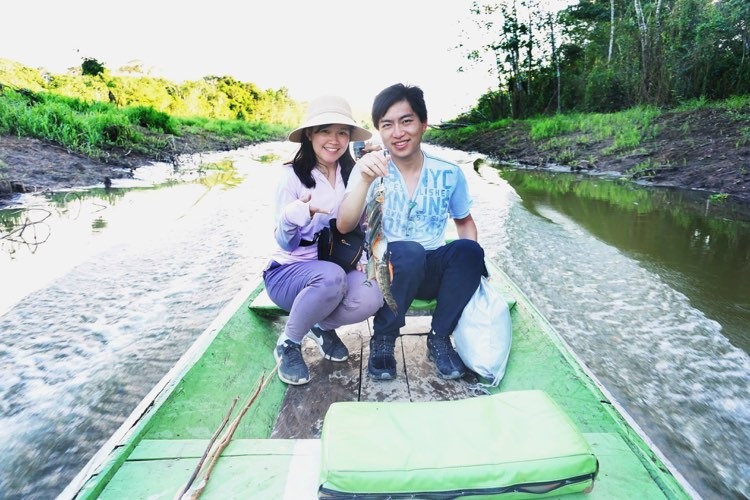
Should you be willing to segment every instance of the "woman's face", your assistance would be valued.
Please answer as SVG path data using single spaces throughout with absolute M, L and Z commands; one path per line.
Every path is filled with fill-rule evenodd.
M 312 144 L 315 155 L 319 164 L 327 168 L 334 167 L 349 146 L 351 130 L 349 126 L 337 124 L 329 124 L 307 130 L 308 136 Z

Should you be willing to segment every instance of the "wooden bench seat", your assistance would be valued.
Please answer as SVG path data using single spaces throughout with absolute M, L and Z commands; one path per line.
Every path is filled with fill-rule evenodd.
M 287 315 L 288 312 L 278 307 L 270 298 L 264 288 L 249 305 L 249 308 L 258 313 L 269 316 L 280 316 Z M 416 316 L 431 315 L 434 310 L 436 304 L 436 300 L 423 300 L 417 299 L 412 304 L 407 314 L 411 316 Z
M 288 314 L 288 312 L 278 307 L 270 298 L 263 288 L 249 305 L 250 309 L 260 314 L 268 316 L 283 316 Z M 407 312 L 407 316 L 427 316 L 432 314 L 436 305 L 436 300 L 427 300 L 415 299 Z M 508 299 L 508 307 L 512 310 L 516 303 L 514 299 Z

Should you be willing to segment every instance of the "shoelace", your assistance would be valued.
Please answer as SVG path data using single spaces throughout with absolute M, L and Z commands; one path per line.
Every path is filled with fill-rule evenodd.
M 396 343 L 392 344 L 390 342 L 383 340 L 377 340 L 372 342 L 371 346 L 371 350 L 375 356 L 392 355 Z
M 445 340 L 437 339 L 433 339 L 430 343 L 431 349 L 438 355 L 451 355 L 451 349 L 449 349 L 448 344 Z
M 302 363 L 304 363 L 301 352 L 301 346 L 295 344 L 290 342 L 286 342 L 284 346 L 283 352 L 287 366 L 296 366 Z

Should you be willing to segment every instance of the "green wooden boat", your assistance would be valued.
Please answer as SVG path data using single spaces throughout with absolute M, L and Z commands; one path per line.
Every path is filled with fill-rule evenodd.
M 426 401 L 466 399 L 484 394 L 471 374 L 458 381 L 446 381 L 436 377 L 432 363 L 427 360 L 424 336 L 429 329 L 430 303 L 415 303 L 397 345 L 398 377 L 392 381 L 373 381 L 365 374 L 371 324 L 367 322 L 338 330 L 350 350 L 350 360 L 338 364 L 323 359 L 313 342 L 303 346 L 313 380 L 307 385 L 289 388 L 277 379 L 272 351 L 285 320 L 284 314 L 269 301 L 260 282 L 245 288 L 221 313 L 61 494 L 61 498 L 178 498 L 235 400 L 239 399 L 231 418 L 236 418 L 253 394 L 257 393 L 212 470 L 201 497 L 218 499 L 235 498 L 301 499 L 318 497 L 322 421 L 330 405 L 338 401 Z M 613 499 L 699 498 L 696 492 L 577 358 L 544 317 L 502 270 L 488 261 L 492 284 L 500 289 L 512 305 L 513 345 L 505 376 L 496 391 L 542 390 L 564 409 L 588 441 L 599 461 L 599 471 L 592 492 L 571 494 L 564 498 Z

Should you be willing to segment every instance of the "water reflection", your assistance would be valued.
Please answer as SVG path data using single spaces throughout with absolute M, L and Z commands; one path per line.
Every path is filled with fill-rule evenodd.
M 274 143 L 200 158 L 191 183 L 169 181 L 173 168 L 148 185 L 129 180 L 105 190 L 32 200 L 32 214 L 6 211 L 1 216 L 3 235 L 15 230 L 24 219 L 38 221 L 38 237 L 18 242 L 1 239 L 0 360 L 5 370 L 0 383 L 0 445 L 5 460 L 0 463 L 0 497 L 52 497 L 59 492 L 239 289 L 258 276 L 272 249 L 272 199 L 279 169 L 268 165 L 290 158 L 296 148 L 291 143 Z M 477 155 L 441 149 L 436 153 L 464 165 L 476 203 L 472 209 L 486 253 L 511 275 L 589 367 L 707 499 L 748 496 L 750 471 L 746 449 L 750 446 L 750 357 L 726 341 L 734 313 L 737 326 L 730 337 L 736 346 L 746 341 L 749 309 L 746 290 L 749 243 L 745 226 L 732 222 L 731 209 L 683 193 L 645 190 L 629 184 L 570 176 L 502 175 L 484 165 L 476 176 L 472 167 Z
M 502 171 L 501 177 L 513 186 L 521 201 L 510 208 L 497 243 L 491 246 L 493 254 L 592 371 L 704 498 L 746 498 L 750 493 L 750 464 L 747 449 L 750 444 L 750 359 L 747 352 L 748 327 L 747 250 L 747 225 L 706 211 L 705 198 L 690 203 L 695 194 L 668 190 L 652 190 L 602 179 L 524 171 Z M 498 173 L 487 167 L 484 178 Z
M 689 297 L 693 305 L 722 324 L 724 333 L 731 342 L 746 352 L 750 352 L 750 227 L 750 217 L 746 206 L 728 201 L 715 201 L 707 193 L 667 189 L 649 189 L 626 182 L 599 179 L 569 174 L 522 171 L 506 169 L 501 174 L 520 195 L 526 208 L 538 214 L 539 207 L 549 207 L 567 216 L 598 238 L 631 255 L 647 267 L 659 273 L 666 282 Z
M 171 166 L 154 166 L 132 180 L 116 181 L 111 188 L 26 198 L 27 209 L 3 210 L 0 246 L 0 358 L 5 374 L 0 383 L 0 448 L 6 459 L 0 463 L 0 498 L 51 498 L 58 494 L 99 447 L 239 289 L 258 276 L 273 246 L 271 219 L 257 214 L 269 214 L 278 170 L 257 159 L 286 157 L 290 145 L 277 144 L 203 156 L 194 160 L 195 168 L 186 174 L 175 173 Z M 44 228 L 45 238 L 30 239 L 31 227 Z M 23 233 L 24 239 L 6 237 Z
M 23 247 L 32 254 L 36 252 L 38 246 L 46 242 L 50 236 L 50 226 L 45 222 L 52 215 L 51 211 L 45 208 L 32 207 L 27 209 L 0 210 L 0 224 L 3 228 L 0 232 L 0 240 L 11 255 L 18 251 L 19 247 Z

